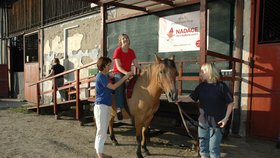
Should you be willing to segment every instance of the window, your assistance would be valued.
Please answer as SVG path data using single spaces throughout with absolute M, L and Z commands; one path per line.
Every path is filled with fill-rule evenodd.
M 279 10 L 280 6 L 280 1 L 278 0 L 261 0 L 260 4 L 259 29 L 259 35 L 258 42 L 261 43 L 269 43 L 280 42 L 280 14 Z
M 37 34 L 33 34 L 31 35 L 25 36 L 25 63 L 38 62 L 38 34 L 36 33 Z

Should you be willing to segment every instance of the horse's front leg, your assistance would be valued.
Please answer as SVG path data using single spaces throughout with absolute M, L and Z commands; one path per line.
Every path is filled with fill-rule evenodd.
M 118 141 L 116 140 L 113 128 L 114 118 L 115 118 L 112 114 L 111 117 L 109 124 L 109 130 L 110 138 L 112 142 L 112 145 L 115 146 L 119 145 Z
M 138 122 L 137 124 L 135 120 L 135 124 L 136 136 L 137 144 L 137 148 L 136 155 L 137 153 L 137 158 L 145 158 L 142 156 L 141 147 L 141 131 L 142 127 Z
M 143 150 L 142 154 L 145 156 L 151 155 L 150 154 L 150 153 L 148 149 L 147 148 L 146 141 L 147 143 L 148 132 L 147 134 L 148 130 L 147 132 L 147 127 L 143 127 L 142 130 L 142 138 L 141 145 Z

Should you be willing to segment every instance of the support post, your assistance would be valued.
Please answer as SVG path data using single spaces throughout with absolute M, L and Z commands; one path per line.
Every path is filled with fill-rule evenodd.
M 100 8 L 101 20 L 101 31 L 100 29 L 101 35 L 101 40 L 100 38 L 101 44 L 100 42 L 101 48 L 101 52 L 102 56 L 107 56 L 107 44 L 106 29 L 106 22 L 107 12 L 107 8 L 106 4 L 102 4 Z
M 207 53 L 207 0 L 201 0 L 200 3 L 200 66 L 206 62 L 207 58 L 206 59 Z
M 78 69 L 77 68 L 76 75 L 76 119 L 79 120 L 80 118 L 80 106 L 79 108 L 80 100 L 80 96 L 79 93 L 80 95 L 80 90 L 79 86 L 80 78 L 79 74 L 80 70 Z

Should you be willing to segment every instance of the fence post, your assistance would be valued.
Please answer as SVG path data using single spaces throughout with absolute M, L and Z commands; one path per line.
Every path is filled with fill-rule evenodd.
M 36 84 L 36 88 L 37 94 L 36 92 L 37 98 L 36 96 L 37 109 L 37 113 L 39 116 L 40 112 L 40 108 L 39 110 L 40 106 L 40 83 L 38 83 Z
M 56 97 L 57 93 L 56 95 L 57 88 L 56 83 L 56 78 L 53 78 L 53 97 L 52 95 L 53 99 L 54 109 L 54 114 L 57 115 L 57 101 Z
M 78 69 L 77 68 L 76 75 L 76 119 L 79 120 L 80 118 L 80 106 L 79 108 L 80 100 L 80 96 L 79 93 L 80 95 L 80 90 L 79 86 L 80 82 L 80 75 L 79 74 L 80 70 Z

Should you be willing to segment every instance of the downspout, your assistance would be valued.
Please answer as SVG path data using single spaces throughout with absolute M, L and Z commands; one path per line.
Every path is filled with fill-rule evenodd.
M 43 29 L 44 23 L 44 0 L 39 1 L 41 2 L 40 6 L 41 20 L 40 34 L 41 36 L 40 45 L 41 43 L 40 48 L 41 46 L 40 50 L 41 49 L 40 65 L 40 69 L 41 73 L 40 78 L 43 79 L 44 75 L 44 27 Z M 43 82 L 41 86 L 41 90 L 42 92 L 44 91 L 44 87 Z M 41 100 L 44 101 L 44 96 L 43 94 Z
M 2 8 L 0 8 L 1 10 L 1 20 L 0 24 L 1 22 L 0 38 L 1 41 L 0 46 L 0 54 L 1 52 L 0 57 L 0 64 L 2 64 L 2 56 L 4 51 L 3 48 L 3 39 L 4 41 L 3 34 L 3 29 L 4 25 L 3 24 L 4 22 L 3 15 L 4 17 L 3 13 L 4 7 Z
M 249 96 L 248 103 L 249 108 L 247 108 L 247 121 L 246 135 L 250 135 L 251 131 L 252 113 L 253 91 L 254 75 L 254 71 L 255 53 L 255 46 L 256 40 L 255 41 L 256 24 L 256 20 L 257 16 L 256 14 L 257 6 L 256 1 L 251 1 L 251 12 L 250 31 L 250 53 L 249 64 L 250 68 L 249 73 L 249 80 L 250 84 L 248 88 L 248 94 L 249 92 L 248 98 Z

